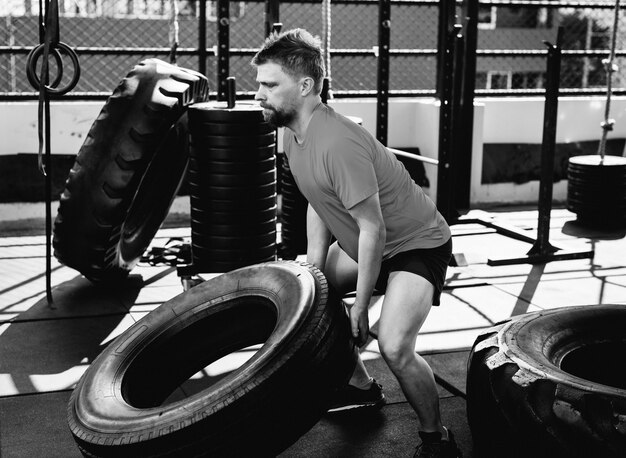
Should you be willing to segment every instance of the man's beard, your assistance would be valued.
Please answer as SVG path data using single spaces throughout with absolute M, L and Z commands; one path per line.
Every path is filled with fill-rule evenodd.
M 296 113 L 292 109 L 291 111 L 276 109 L 272 107 L 264 106 L 263 115 L 266 122 L 267 122 L 275 128 L 284 127 L 291 123 L 295 117 Z

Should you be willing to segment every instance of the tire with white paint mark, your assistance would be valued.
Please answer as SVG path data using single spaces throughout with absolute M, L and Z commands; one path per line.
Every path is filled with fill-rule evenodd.
M 626 379 L 623 374 L 626 360 L 626 305 L 606 305 L 568 307 L 525 314 L 499 324 L 483 333 L 477 339 L 469 356 L 467 382 L 467 414 L 474 442 L 474 455 L 483 458 L 549 457 L 554 458 L 592 457 L 615 458 L 626 456 Z

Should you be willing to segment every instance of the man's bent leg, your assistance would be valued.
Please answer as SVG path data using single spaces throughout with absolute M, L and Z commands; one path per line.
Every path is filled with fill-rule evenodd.
M 441 421 L 438 394 L 433 373 L 427 362 L 415 352 L 415 343 L 417 335 L 429 312 L 432 305 L 434 287 L 427 279 L 412 273 L 400 271 L 391 273 L 385 294 L 379 326 L 378 340 L 382 355 L 399 382 L 408 401 L 416 412 L 420 422 L 421 430 L 425 432 L 440 432 L 445 439 L 446 433 Z
M 350 292 L 355 290 L 358 271 L 358 264 L 344 252 L 339 246 L 337 242 L 334 242 L 329 249 L 324 273 L 327 279 L 334 289 L 342 296 Z M 379 385 L 373 383 L 374 381 L 370 376 L 366 369 L 360 356 L 359 349 L 355 345 L 355 350 L 357 361 L 354 371 L 349 381 L 349 385 L 365 391 L 373 390 L 372 392 L 363 396 L 366 398 L 375 398 L 372 405 L 378 406 L 385 400 Z M 359 392 L 347 393 L 347 397 L 353 397 L 354 393 L 358 396 Z

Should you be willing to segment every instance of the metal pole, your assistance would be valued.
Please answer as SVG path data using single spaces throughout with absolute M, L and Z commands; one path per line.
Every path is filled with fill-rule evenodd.
M 439 8 L 438 33 L 437 64 L 436 87 L 436 97 L 441 100 L 443 96 L 446 75 L 445 74 L 445 67 L 446 51 L 450 34 L 455 24 L 455 0 L 440 0 L 438 4 Z
M 557 251 L 549 242 L 549 234 L 553 192 L 554 156 L 555 155 L 556 135 L 558 108 L 558 101 L 560 82 L 561 44 L 563 28 L 559 26 L 556 45 L 544 42 L 548 47 L 546 93 L 544 110 L 543 133 L 541 155 L 541 169 L 538 208 L 538 221 L 537 240 L 527 254 L 545 254 Z
M 199 72 L 207 77 L 207 59 L 206 26 L 207 21 L 206 10 L 206 0 L 199 0 L 199 38 L 198 42 L 199 52 Z
M 457 217 L 454 210 L 453 201 L 453 160 L 455 144 L 456 120 L 458 109 L 458 93 L 460 76 L 455 68 L 458 63 L 458 52 L 460 48 L 462 38 L 460 34 L 461 27 L 457 25 L 450 33 L 450 37 L 446 41 L 446 48 L 444 54 L 444 65 L 442 69 L 442 80 L 439 121 L 439 146 L 438 159 L 436 203 L 439 211 L 449 224 L 453 223 Z
M 387 145 L 388 117 L 388 103 L 390 52 L 391 5 L 391 0 L 379 0 L 379 21 L 378 44 L 377 77 L 377 116 L 376 137 L 383 145 Z
M 464 27 L 463 29 L 464 45 L 461 71 L 455 73 L 455 78 L 462 79 L 460 88 L 459 101 L 459 110 L 458 119 L 455 123 L 455 141 L 456 145 L 454 161 L 455 179 L 454 202 L 456 209 L 469 209 L 470 205 L 472 157 L 474 117 L 474 102 L 476 67 L 476 61 L 479 0 L 465 0 L 463 4 Z
M 279 23 L 279 7 L 280 5 L 278 0 L 266 0 L 265 5 L 265 37 L 269 36 L 273 31 L 274 24 Z
M 217 0 L 218 16 L 218 37 L 217 66 L 218 94 L 217 101 L 223 101 L 227 100 L 227 79 L 229 75 L 229 56 L 230 52 L 229 41 L 229 0 Z

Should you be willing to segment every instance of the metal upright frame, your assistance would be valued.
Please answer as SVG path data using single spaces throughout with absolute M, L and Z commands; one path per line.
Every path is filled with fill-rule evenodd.
M 505 258 L 488 258 L 488 265 L 508 265 L 526 263 L 534 264 L 560 260 L 592 258 L 595 250 L 574 250 L 556 247 L 549 243 L 549 227 L 552 204 L 553 176 L 559 90 L 562 29 L 559 29 L 556 46 L 548 43 L 546 96 L 544 114 L 539 200 L 538 205 L 538 228 L 536 237 L 532 237 L 520 229 L 498 223 L 486 213 L 481 217 L 469 217 L 459 216 L 455 204 L 459 201 L 454 198 L 454 187 L 458 181 L 455 172 L 459 166 L 458 160 L 463 155 L 459 149 L 459 139 L 467 140 L 467 132 L 463 132 L 463 126 L 467 129 L 469 109 L 463 110 L 462 102 L 467 108 L 470 103 L 469 97 L 464 99 L 460 95 L 467 86 L 466 78 L 473 80 L 473 76 L 468 76 L 468 72 L 475 73 L 475 65 L 466 66 L 468 62 L 467 56 L 472 53 L 466 37 L 459 31 L 448 43 L 446 50 L 446 59 L 443 67 L 447 72 L 452 65 L 453 71 L 452 77 L 442 79 L 441 94 L 442 111 L 446 112 L 448 117 L 442 115 L 440 119 L 450 125 L 441 127 L 440 150 L 445 155 L 439 159 L 438 177 L 443 183 L 438 183 L 438 193 L 440 189 L 445 193 L 441 203 L 438 194 L 437 203 L 447 220 L 452 224 L 480 224 L 496 230 L 499 234 L 533 244 L 525 256 Z M 460 53 L 465 56 L 449 56 L 450 53 Z M 461 256 L 455 256 L 455 263 L 459 260 Z M 465 0 L 471 3 L 478 0 Z
M 387 145 L 388 136 L 389 88 L 390 56 L 391 9 L 391 0 L 379 0 L 378 35 L 377 81 L 377 110 L 376 137 L 383 145 Z

